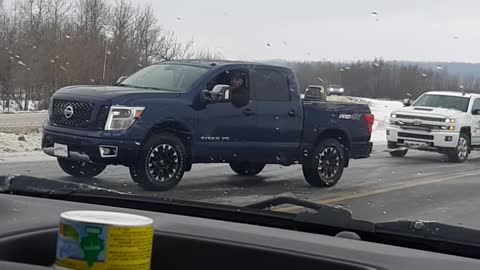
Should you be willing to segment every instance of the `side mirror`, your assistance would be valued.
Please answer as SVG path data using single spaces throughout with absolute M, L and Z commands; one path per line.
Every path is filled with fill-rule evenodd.
M 209 92 L 213 95 L 220 95 L 224 96 L 223 95 L 228 88 L 230 87 L 229 85 L 219 84 L 217 85 L 213 86 L 215 87 Z
M 219 84 L 215 85 L 211 91 L 205 90 L 202 91 L 204 95 L 208 95 L 208 99 L 207 100 L 211 102 L 221 102 L 229 99 L 230 94 L 229 91 L 230 85 Z
M 408 98 L 407 98 L 403 100 L 403 105 L 409 107 L 407 106 L 411 106 L 412 102 L 412 100 Z
M 121 76 L 121 78 L 120 76 L 116 82 L 117 85 L 121 83 L 126 79 L 129 77 L 127 76 Z
M 472 111 L 472 115 L 480 115 L 480 109 L 475 109 L 473 110 Z

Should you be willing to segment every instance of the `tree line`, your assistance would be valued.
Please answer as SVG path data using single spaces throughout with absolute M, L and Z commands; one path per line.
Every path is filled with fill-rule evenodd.
M 195 48 L 193 40 L 181 43 L 173 31 L 161 27 L 150 6 L 134 6 L 129 0 L 118 0 L 114 2 L 106 0 L 28 0 L 4 1 L 0 0 L 0 99 L 5 103 L 3 107 L 9 107 L 9 100 L 14 100 L 26 109 L 28 100 L 40 101 L 40 109 L 47 109 L 49 98 L 53 92 L 63 86 L 75 84 L 110 84 L 116 81 L 120 76 L 127 75 L 155 62 L 187 58 L 217 58 L 222 56 L 208 50 Z
M 415 98 L 426 91 L 434 90 L 443 91 L 457 91 L 480 92 L 480 80 L 474 75 L 463 76 L 460 74 L 453 74 L 448 71 L 447 67 L 437 66 L 434 68 L 425 68 L 417 64 L 409 64 L 393 61 L 387 61 L 380 59 L 375 59 L 371 61 L 361 61 L 346 63 L 337 63 L 324 61 L 320 62 L 292 62 L 288 65 L 295 71 L 302 90 L 306 89 L 308 85 L 322 85 L 326 87 L 331 84 L 338 84 L 344 87 L 346 95 L 376 98 L 402 99 L 410 95 Z

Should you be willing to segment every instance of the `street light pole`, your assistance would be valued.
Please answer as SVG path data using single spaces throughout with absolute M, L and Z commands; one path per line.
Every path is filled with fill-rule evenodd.
M 107 59 L 108 47 L 108 37 L 106 40 L 105 48 L 104 59 L 103 68 L 103 72 L 102 79 L 105 85 L 106 68 Z
M 106 68 L 108 52 L 108 43 L 111 38 L 113 38 L 112 27 L 113 26 L 107 25 L 103 25 L 103 29 L 105 37 L 105 48 L 104 57 L 103 70 L 102 79 L 105 84 L 106 74 Z

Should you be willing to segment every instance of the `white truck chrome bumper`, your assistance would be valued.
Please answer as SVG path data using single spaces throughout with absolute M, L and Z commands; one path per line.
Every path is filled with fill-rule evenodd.
M 416 130 L 404 129 L 394 126 L 387 126 L 387 141 L 390 142 L 396 143 L 400 146 L 404 146 L 408 147 L 417 148 L 427 147 L 432 148 L 438 147 L 439 148 L 453 148 L 457 147 L 459 137 L 459 133 L 454 132 L 442 131 L 434 131 L 432 132 Z

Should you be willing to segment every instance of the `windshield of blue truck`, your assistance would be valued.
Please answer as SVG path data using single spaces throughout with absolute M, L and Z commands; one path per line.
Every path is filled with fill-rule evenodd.
M 187 92 L 197 80 L 206 73 L 209 69 L 205 67 L 194 66 L 190 65 L 164 64 L 159 64 L 150 66 L 139 71 L 123 81 L 120 85 L 136 88 L 145 89 L 161 90 L 175 92 Z
M 470 98 L 454 96 L 439 95 L 435 95 L 427 94 L 429 95 L 424 95 L 417 100 L 412 106 L 419 106 L 439 108 L 453 109 L 458 111 L 467 112 Z

